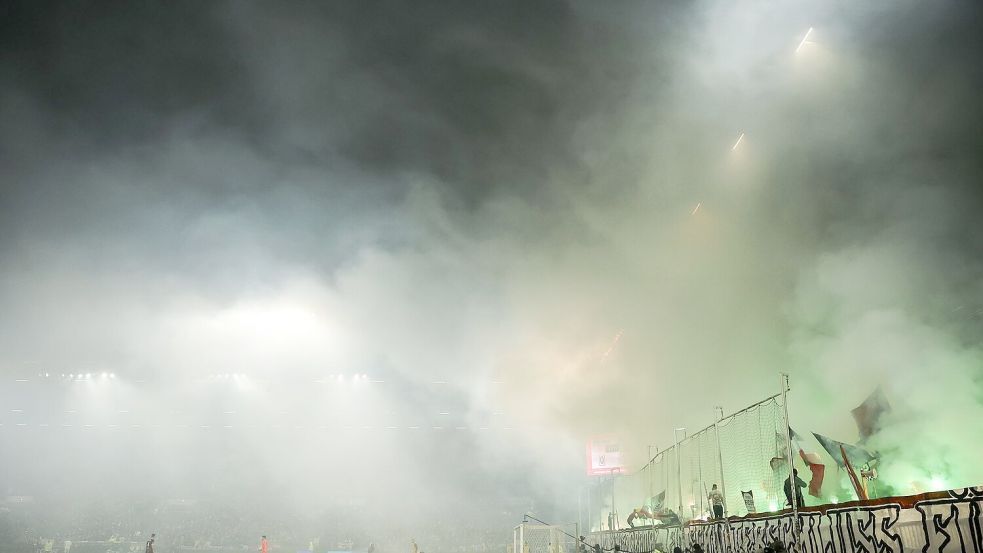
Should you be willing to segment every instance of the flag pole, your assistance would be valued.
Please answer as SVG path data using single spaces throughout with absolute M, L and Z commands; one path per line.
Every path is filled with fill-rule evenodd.
M 798 507 L 796 482 L 794 476 L 793 455 L 792 450 L 791 431 L 789 422 L 787 393 L 789 390 L 789 378 L 787 373 L 781 373 L 780 378 L 781 382 L 785 424 L 786 449 L 788 465 L 790 497 L 792 509 L 792 551 L 798 551 Z

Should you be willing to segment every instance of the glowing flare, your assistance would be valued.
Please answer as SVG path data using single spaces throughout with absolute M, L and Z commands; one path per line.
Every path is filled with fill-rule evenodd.
M 604 361 L 613 351 L 620 340 L 623 333 L 623 329 L 617 333 L 608 349 L 604 353 L 601 357 L 601 361 Z
M 809 36 L 813 30 L 813 29 L 814 28 L 810 27 L 798 46 L 795 50 L 797 54 L 805 43 L 806 43 Z
M 732 147 L 732 151 L 736 150 L 736 149 L 742 141 L 746 133 L 742 132 L 739 137 L 735 143 Z
M 692 209 L 691 215 L 695 215 L 698 211 L 700 208 L 702 204 L 702 202 L 698 202 L 698 203 L 693 210 Z

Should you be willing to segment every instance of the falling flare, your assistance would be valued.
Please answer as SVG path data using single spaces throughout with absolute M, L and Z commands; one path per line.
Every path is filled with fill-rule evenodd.
M 798 46 L 795 50 L 797 54 L 805 43 L 806 43 L 809 36 L 813 30 L 813 29 L 814 28 L 810 27 Z
M 732 151 L 736 150 L 736 149 L 742 141 L 746 133 L 742 132 L 732 148 Z
M 608 349 L 604 353 L 601 357 L 602 363 L 614 350 L 621 338 L 624 330 L 620 330 L 616 335 L 613 340 Z
M 700 208 L 702 204 L 702 202 L 698 202 L 693 210 L 692 209 L 691 215 L 695 215 L 698 211 Z

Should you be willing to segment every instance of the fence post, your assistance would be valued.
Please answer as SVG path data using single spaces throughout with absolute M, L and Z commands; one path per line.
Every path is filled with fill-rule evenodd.
M 617 519 L 617 513 L 615 505 L 615 477 L 614 468 L 610 469 L 611 481 L 611 508 L 609 520 L 610 522 L 609 526 L 609 530 L 615 530 L 619 525 Z
M 787 446 L 788 475 L 792 510 L 792 552 L 798 550 L 798 506 L 797 496 L 798 496 L 794 473 L 791 432 L 790 428 L 788 410 L 787 392 L 789 388 L 788 382 L 789 378 L 787 373 L 781 373 L 780 378 L 781 382 L 785 424 L 785 434 Z
M 583 508 L 582 503 L 583 489 L 581 486 L 578 490 L 578 494 L 577 498 L 578 502 L 578 512 L 577 525 L 578 529 L 582 525 L 583 519 Z
M 587 509 L 587 528 L 588 532 L 592 531 L 592 512 L 593 506 L 591 492 L 593 487 L 593 483 L 592 481 L 587 490 L 587 500 L 588 504 Z
M 723 406 L 717 406 L 714 408 L 720 412 L 714 423 L 714 429 L 718 452 L 718 461 L 720 469 L 720 483 L 721 493 L 723 497 L 724 525 L 724 534 L 721 539 L 721 546 L 723 551 L 729 551 L 729 542 L 731 534 L 729 523 L 729 511 L 727 501 L 727 496 L 723 464 L 722 451 L 720 443 L 719 422 L 723 420 Z
M 729 516 L 727 501 L 726 485 L 725 482 L 719 431 L 719 423 L 723 418 L 723 406 L 716 406 L 715 409 L 719 411 L 719 415 L 714 423 L 714 430 L 716 439 L 716 443 L 718 451 L 718 462 L 720 469 L 720 481 L 721 493 L 724 499 L 723 504 L 724 515 L 725 519 Z
M 683 511 L 682 506 L 683 501 L 681 491 L 681 460 L 679 443 L 680 443 L 677 437 L 677 431 L 681 430 L 685 431 L 685 428 L 676 428 L 674 431 L 674 447 L 676 456 L 677 474 L 677 492 L 678 496 L 677 517 L 679 517 L 680 522 L 682 522 Z

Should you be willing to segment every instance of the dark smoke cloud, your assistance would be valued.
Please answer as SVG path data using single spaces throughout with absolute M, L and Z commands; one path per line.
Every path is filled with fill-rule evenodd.
M 402 387 L 392 405 L 369 403 L 366 421 L 433 424 L 435 405 L 449 403 L 471 430 L 446 438 L 351 436 L 315 443 L 299 430 L 259 436 L 237 431 L 230 443 L 169 433 L 156 448 L 178 453 L 148 458 L 117 490 L 157 474 L 179 493 L 194 493 L 201 471 L 183 452 L 206 452 L 216 496 L 232 495 L 239 482 L 312 501 L 338 490 L 379 501 L 385 496 L 467 502 L 469 489 L 571 501 L 586 435 L 618 433 L 636 459 L 676 427 L 709 424 L 714 404 L 733 410 L 776 391 L 779 370 L 793 375 L 793 418 L 826 434 L 854 438 L 848 413 L 878 383 L 898 402 L 897 421 L 876 440 L 905 463 L 893 480 L 900 485 L 941 473 L 954 484 L 979 483 L 979 447 L 958 427 L 981 412 L 981 160 L 981 40 L 977 7 L 959 3 L 824 4 L 462 3 L 213 3 L 119 4 L 30 2 L 5 6 L 0 31 L 0 151 L 3 157 L 0 215 L 0 366 L 7 381 L 41 367 L 60 373 L 99 367 L 158 385 L 129 389 L 134 402 L 165 420 L 170 405 L 198 397 L 187 410 L 204 417 L 214 405 L 176 384 L 215 372 L 248 372 L 260 381 L 310 378 L 326 371 L 378 373 Z M 20 456 L 6 483 L 38 482 L 63 467 L 55 458 L 41 470 Z M 368 453 L 369 461 L 320 465 L 339 444 Z M 78 436 L 55 444 L 71 452 L 86 447 Z M 486 424 L 517 429 L 505 435 L 474 430 Z M 814 40 L 796 55 L 798 41 L 811 25 Z M 92 466 L 116 466 L 109 454 L 93 457 Z M 433 392 L 433 381 L 448 382 L 449 392 Z M 276 408 L 247 404 L 271 418 Z

